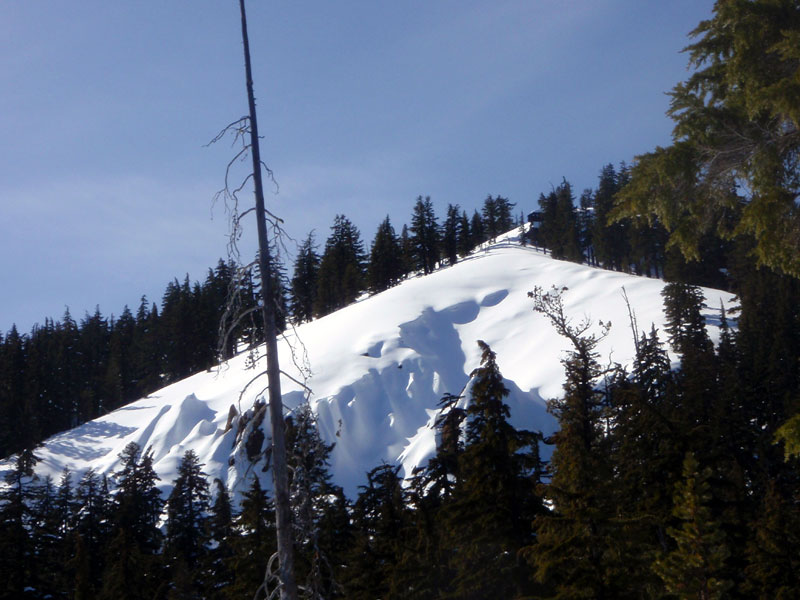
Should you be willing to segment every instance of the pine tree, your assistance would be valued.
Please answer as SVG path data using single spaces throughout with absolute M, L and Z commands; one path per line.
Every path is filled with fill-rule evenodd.
M 688 258 L 697 256 L 697 241 L 711 227 L 727 235 L 752 234 L 756 241 L 755 251 L 761 263 L 795 276 L 800 274 L 797 239 L 800 222 L 796 205 L 800 139 L 797 134 L 800 123 L 800 105 L 795 76 L 800 55 L 800 8 L 794 0 L 758 1 L 748 2 L 716 2 L 711 18 L 703 21 L 689 34 L 696 40 L 686 48 L 693 72 L 688 79 L 673 88 L 669 114 L 675 122 L 673 144 L 639 157 L 632 171 L 632 182 L 621 192 L 618 216 L 655 215 L 670 232 L 670 242 L 677 245 Z M 733 225 L 724 223 L 725 213 L 735 212 Z
M 314 415 L 308 405 L 304 404 L 297 409 L 293 417 L 287 418 L 287 429 L 288 465 L 290 469 L 290 492 L 294 527 L 297 532 L 295 554 L 298 581 L 304 581 L 305 597 L 314 600 L 332 597 L 340 591 L 336 572 L 343 548 L 340 543 L 346 541 L 349 531 L 340 531 L 335 534 L 329 529 L 326 536 L 322 531 L 325 521 L 331 524 L 340 508 L 337 498 L 343 498 L 342 489 L 332 483 L 329 468 L 330 455 L 334 445 L 325 443 L 319 433 Z
M 520 550 L 533 544 L 532 521 L 545 512 L 543 502 L 535 490 L 545 472 L 538 446 L 541 435 L 515 429 L 508 421 L 510 412 L 504 401 L 510 391 L 505 387 L 494 353 L 484 342 L 478 341 L 482 354 L 481 365 L 472 374 L 470 389 L 471 401 L 466 410 L 465 438 L 463 451 L 458 454 L 458 475 L 451 500 L 443 508 L 447 527 L 445 537 L 451 553 L 449 565 L 454 577 L 445 598 L 517 597 L 532 592 L 527 569 L 518 557 Z
M 274 506 L 266 493 L 261 487 L 257 477 L 253 477 L 252 483 L 248 491 L 244 493 L 239 514 L 234 520 L 235 535 L 232 540 L 233 554 L 229 564 L 229 569 L 234 575 L 234 582 L 225 591 L 225 596 L 231 600 L 246 597 L 254 597 L 254 593 L 264 582 L 265 575 L 262 557 L 272 557 L 276 550 L 276 537 L 274 523 Z M 257 561 L 252 560 L 254 556 L 260 557 Z
M 318 272 L 318 285 L 314 308 L 314 313 L 321 317 L 353 302 L 363 289 L 365 254 L 358 229 L 343 215 L 336 215 L 331 234 L 327 241 Z
M 708 507 L 711 500 L 709 481 L 712 475 L 710 467 L 701 468 L 693 453 L 687 453 L 683 467 L 683 481 L 676 485 L 673 514 L 680 524 L 679 528 L 669 528 L 668 532 L 678 547 L 655 562 L 654 569 L 664 582 L 669 593 L 681 599 L 691 599 L 712 600 L 726 597 L 726 592 L 733 586 L 732 582 L 724 578 L 725 563 L 730 554 L 723 532 Z
M 477 243 L 473 235 L 469 219 L 465 211 L 462 211 L 460 218 L 459 216 L 457 231 L 457 252 L 461 257 L 465 257 L 470 253 L 471 253 Z
M 481 215 L 477 210 L 475 210 L 470 220 L 470 227 L 471 239 L 473 248 L 488 240 Z
M 410 230 L 415 259 L 417 268 L 428 274 L 434 271 L 439 257 L 440 234 L 431 199 L 427 196 L 424 200 L 419 195 L 413 209 Z
M 172 490 L 166 504 L 167 511 L 166 534 L 164 549 L 164 556 L 172 585 L 177 587 L 180 582 L 183 586 L 181 597 L 188 598 L 192 597 L 201 598 L 203 590 L 210 586 L 211 582 L 203 579 L 202 566 L 208 559 L 208 516 L 210 496 L 207 479 L 197 456 L 193 450 L 186 450 L 178 468 L 178 476 L 174 481 Z
M 367 484 L 363 486 L 353 509 L 353 521 L 355 532 L 342 582 L 345 588 L 345 597 L 354 600 L 365 600 L 377 598 L 399 598 L 408 596 L 392 594 L 392 587 L 396 566 L 400 557 L 403 540 L 400 536 L 406 525 L 408 516 L 404 493 L 398 473 L 399 467 L 384 464 L 371 470 L 367 475 Z
M 131 441 L 119 456 L 122 463 L 121 470 L 114 474 L 117 487 L 111 510 L 112 527 L 111 540 L 107 550 L 110 559 L 104 572 L 103 581 L 99 597 L 104 600 L 115 598 L 136 600 L 152 597 L 161 582 L 161 567 L 157 554 L 161 547 L 162 535 L 158 527 L 163 502 L 155 483 L 158 479 L 153 467 L 153 460 L 151 450 L 142 454 L 139 446 Z
M 367 272 L 367 285 L 371 292 L 375 293 L 385 290 L 399 282 L 403 275 L 402 252 L 400 241 L 396 234 L 388 216 L 379 226 L 372 244 Z
M 459 205 L 448 204 L 445 221 L 443 226 L 442 237 L 442 257 L 447 260 L 449 265 L 454 265 L 458 259 Z
M 296 322 L 301 323 L 309 321 L 313 318 L 313 308 L 317 291 L 317 280 L 320 258 L 316 251 L 316 244 L 314 238 L 314 233 L 312 230 L 298 250 L 294 265 L 294 271 L 291 283 L 291 298 L 290 302 L 291 312 Z
M 609 522 L 613 509 L 610 503 L 611 468 L 608 455 L 608 444 L 604 433 L 606 400 L 602 391 L 598 390 L 598 381 L 602 371 L 597 361 L 596 347 L 605 334 L 608 325 L 601 325 L 601 334 L 588 333 L 593 325 L 588 319 L 574 326 L 565 314 L 560 289 L 547 292 L 537 288 L 528 294 L 534 299 L 534 310 L 546 316 L 558 333 L 570 341 L 572 348 L 566 358 L 562 360 L 566 373 L 563 398 L 548 401 L 548 409 L 558 420 L 560 429 L 551 437 L 555 445 L 551 462 L 552 478 L 544 493 L 554 506 L 551 513 L 537 518 L 535 525 L 537 543 L 527 551 L 538 581 L 551 589 L 553 599 L 618 597 L 614 594 L 625 587 L 624 581 L 608 581 L 606 574 L 614 569 L 609 563 L 610 527 Z
M 214 600 L 225 598 L 225 590 L 234 583 L 235 575 L 230 568 L 230 563 L 234 555 L 233 544 L 235 533 L 233 522 L 234 515 L 229 493 L 220 479 L 214 479 L 214 485 L 216 492 L 210 509 L 208 521 L 208 536 L 209 548 L 204 562 L 201 566 L 202 570 L 202 579 L 207 582 L 205 589 L 205 597 Z
M 0 599 L 5 600 L 15 600 L 26 597 L 25 592 L 36 576 L 36 563 L 35 550 L 31 534 L 33 516 L 32 512 L 34 501 L 34 477 L 31 467 L 23 456 L 19 455 L 15 461 L 13 469 L 5 475 L 5 486 L 0 492 L 0 571 L 6 579 L 4 584 L 0 589 Z

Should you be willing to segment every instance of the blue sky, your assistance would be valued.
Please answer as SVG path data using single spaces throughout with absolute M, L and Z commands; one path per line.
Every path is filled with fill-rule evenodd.
M 284 219 L 287 233 L 300 241 L 313 228 L 323 244 L 336 213 L 346 214 L 361 230 L 366 245 L 387 213 L 399 232 L 418 195 L 430 195 L 440 216 L 451 202 L 472 212 L 489 193 L 506 195 L 524 211 L 533 210 L 539 195 L 566 177 L 577 191 L 595 186 L 600 169 L 670 142 L 667 91 L 686 76 L 688 32 L 711 14 L 712 0 L 504 1 L 318 1 L 270 2 L 250 0 L 248 9 L 263 156 L 280 185 L 267 196 L 268 207 Z M 0 251 L 3 281 L 0 291 L 0 332 L 16 323 L 23 332 L 46 317 L 60 318 L 68 305 L 76 320 L 99 304 L 104 315 L 119 314 L 126 303 L 134 309 L 143 293 L 156 302 L 172 277 L 198 279 L 226 253 L 227 218 L 223 206 L 211 202 L 234 150 L 228 142 L 204 146 L 226 124 L 247 113 L 237 1 L 206 0 L 123 3 L 91 0 L 69 3 L 33 0 L 0 3 Z M 252 235 L 242 240 L 246 253 L 253 249 Z

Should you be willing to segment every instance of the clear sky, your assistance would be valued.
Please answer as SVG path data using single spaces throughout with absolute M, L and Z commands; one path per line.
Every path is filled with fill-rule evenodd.
M 712 0 L 574 0 L 278 1 L 249 0 L 248 11 L 263 159 L 274 171 L 280 190 L 270 189 L 266 201 L 298 243 L 313 228 L 321 245 L 337 212 L 347 215 L 360 229 L 366 245 L 387 213 L 399 233 L 418 195 L 430 195 L 440 217 L 448 203 L 458 203 L 470 213 L 490 194 L 507 196 L 523 211 L 534 210 L 539 194 L 567 177 L 577 192 L 595 186 L 600 169 L 670 142 L 667 90 L 687 76 L 686 34 L 711 14 Z M 156 302 L 172 277 L 201 279 L 226 251 L 228 225 L 224 207 L 211 203 L 234 151 L 229 141 L 204 147 L 222 127 L 247 113 L 237 0 L 207 0 L 142 2 L 9 0 L 0 5 L 0 333 L 15 323 L 24 332 L 46 317 L 60 318 L 67 306 L 78 321 L 98 304 L 104 315 L 119 314 L 126 303 L 134 310 L 142 293 Z M 252 239 L 244 239 L 243 248 L 252 252 Z

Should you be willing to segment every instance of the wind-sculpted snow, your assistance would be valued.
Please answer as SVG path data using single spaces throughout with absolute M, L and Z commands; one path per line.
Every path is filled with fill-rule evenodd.
M 610 332 L 598 347 L 601 360 L 629 364 L 634 348 L 623 287 L 634 309 L 640 331 L 663 327 L 662 282 L 555 260 L 535 250 L 503 242 L 427 276 L 414 277 L 393 288 L 290 331 L 280 343 L 280 367 L 290 375 L 282 381 L 285 406 L 290 412 L 308 397 L 324 438 L 336 444 L 332 457 L 332 476 L 352 498 L 365 480 L 365 472 L 383 462 L 401 464 L 406 477 L 435 452 L 434 424 L 440 398 L 447 393 L 467 396 L 470 374 L 481 360 L 477 340 L 484 340 L 494 351 L 510 392 L 508 402 L 515 427 L 552 433 L 556 422 L 546 411 L 546 400 L 560 394 L 564 376 L 560 360 L 568 346 L 543 316 L 534 312 L 527 292 L 536 287 L 564 287 L 565 309 L 577 321 L 587 318 L 613 322 Z M 49 439 L 36 453 L 42 459 L 36 470 L 56 478 L 66 465 L 79 477 L 88 467 L 107 474 L 119 469 L 118 455 L 129 441 L 152 450 L 162 490 L 167 494 L 185 450 L 195 450 L 210 478 L 218 478 L 238 496 L 256 474 L 266 487 L 271 485 L 268 470 L 269 418 L 259 425 L 254 403 L 265 395 L 266 378 L 255 378 L 263 364 L 263 356 L 256 357 L 254 370 L 246 355 L 240 355 L 212 371 L 199 373 L 99 419 Z M 710 335 L 716 340 L 720 302 L 731 307 L 731 294 L 705 289 Z M 258 448 L 259 436 L 248 437 L 256 425 L 264 430 L 265 440 Z M 238 414 L 230 430 L 225 431 L 231 405 Z M 296 382 L 304 381 L 310 393 Z M 11 467 L 7 460 L 0 470 Z

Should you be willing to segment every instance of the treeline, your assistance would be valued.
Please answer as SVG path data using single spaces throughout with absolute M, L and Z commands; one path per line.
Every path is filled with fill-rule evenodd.
M 181 282 L 174 280 L 167 285 L 159 307 L 143 297 L 135 314 L 126 306 L 118 317 L 106 318 L 98 309 L 76 322 L 67 308 L 61 320 L 46 319 L 43 325 L 35 325 L 28 335 L 20 334 L 14 326 L 0 341 L 0 456 L 7 456 L 33 447 L 47 437 L 95 418 L 193 373 L 214 366 L 222 355 L 233 353 L 235 340 L 257 336 L 258 312 L 253 312 L 253 319 L 237 327 L 226 348 L 218 348 L 220 325 L 232 285 L 239 289 L 238 300 L 243 307 L 255 306 L 258 281 L 244 276 L 230 264 L 220 260 L 215 269 L 209 269 L 205 282 L 190 284 L 188 276 Z
M 564 311 L 560 289 L 531 291 L 532 308 L 571 343 L 563 362 L 566 376 L 563 396 L 548 403 L 560 427 L 550 438 L 511 426 L 506 388 L 494 353 L 481 341 L 482 360 L 460 395 L 445 394 L 436 424 L 437 453 L 403 485 L 397 465 L 376 465 L 352 504 L 330 480 L 328 462 L 332 446 L 322 442 L 307 407 L 287 420 L 297 571 L 306 598 L 392 599 L 573 598 L 790 598 L 800 596 L 800 509 L 797 496 L 800 473 L 799 458 L 786 458 L 774 435 L 800 402 L 800 284 L 794 279 L 752 267 L 761 284 L 743 293 L 737 331 L 729 329 L 724 311 L 720 311 L 721 341 L 715 348 L 705 331 L 702 294 L 697 287 L 672 282 L 664 290 L 667 341 L 655 331 L 636 331 L 636 357 L 630 370 L 611 364 L 596 351 L 607 325 L 573 321 Z M 186 453 L 166 504 L 156 492 L 151 455 L 132 445 L 122 453 L 122 468 L 108 482 L 89 471 L 75 484 L 66 472 L 59 485 L 31 478 L 32 458 L 22 454 L 2 496 L 1 571 L 10 574 L 7 596 L 67 598 L 251 598 L 262 583 L 266 562 L 275 550 L 272 503 L 255 478 L 236 508 L 222 485 L 210 486 L 194 453 Z M 680 367 L 671 369 L 665 341 L 680 358 Z M 553 446 L 551 460 L 542 460 L 542 445 Z M 157 527 L 160 514 L 167 515 L 164 527 Z
M 167 285 L 159 306 L 143 297 L 135 313 L 126 306 L 118 317 L 104 317 L 98 308 L 77 322 L 67 309 L 60 320 L 47 319 L 24 335 L 14 326 L 0 340 L 0 457 L 30 449 L 53 434 L 75 427 L 194 373 L 208 369 L 241 348 L 260 343 L 259 276 L 248 269 L 220 260 L 201 283 L 175 279 Z M 513 227 L 512 204 L 506 198 L 489 196 L 471 218 L 457 206 L 449 205 L 446 222 L 440 227 L 429 198 L 417 198 L 409 226 L 398 237 L 388 218 L 377 229 L 369 254 L 365 251 L 359 230 L 343 214 L 336 217 L 322 256 L 317 253 L 312 233 L 299 249 L 290 281 L 283 265 L 278 262 L 273 282 L 278 328 L 283 331 L 288 321 L 299 323 L 330 313 L 354 301 L 362 292 L 378 292 L 394 285 L 414 271 L 430 272 L 442 261 L 453 264 L 473 247 Z
M 264 580 L 265 569 L 275 549 L 274 503 L 254 476 L 238 503 L 233 502 L 225 486 L 217 479 L 211 485 L 194 451 L 185 452 L 168 498 L 160 494 L 152 453 L 131 442 L 120 455 L 120 468 L 108 478 L 90 470 L 77 476 L 65 469 L 58 482 L 35 476 L 36 457 L 27 451 L 20 454 L 0 493 L 0 571 L 3 575 L 0 600 L 59 598 L 111 600 L 164 600 L 174 598 L 231 599 L 252 598 Z M 332 448 L 320 440 L 310 411 L 301 409 L 287 421 L 291 493 L 296 541 L 295 554 L 299 581 L 318 586 L 332 585 L 330 565 L 320 557 L 332 555 L 331 548 L 340 546 L 350 529 L 343 491 L 329 482 L 328 457 Z
M 687 260 L 677 245 L 668 245 L 669 233 L 656 216 L 633 218 L 618 218 L 615 207 L 620 193 L 630 181 L 630 169 L 623 163 L 617 168 L 610 164 L 605 165 L 600 172 L 597 189 L 585 189 L 577 200 L 571 185 L 565 178 L 558 187 L 539 197 L 539 210 L 531 214 L 531 228 L 528 235 L 529 242 L 535 246 L 545 248 L 556 258 L 644 276 L 655 277 L 721 289 L 730 289 L 731 281 L 727 274 L 734 250 L 734 243 L 724 240 L 713 231 L 707 232 L 699 242 L 695 259 Z
M 409 225 L 404 225 L 398 235 L 388 216 L 379 225 L 369 249 L 365 248 L 359 229 L 344 215 L 337 215 L 321 254 L 316 243 L 314 233 L 310 233 L 301 245 L 294 264 L 294 273 L 289 286 L 291 319 L 300 323 L 328 314 L 351 303 L 363 292 L 376 293 L 386 290 L 416 272 L 428 274 L 441 265 L 452 265 L 470 253 L 476 246 L 512 229 L 522 221 L 511 213 L 515 205 L 505 197 L 489 195 L 484 201 L 480 212 L 475 209 L 470 217 L 458 204 L 448 204 L 444 221 L 439 223 L 430 197 L 418 197 L 414 205 Z

